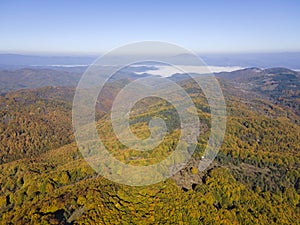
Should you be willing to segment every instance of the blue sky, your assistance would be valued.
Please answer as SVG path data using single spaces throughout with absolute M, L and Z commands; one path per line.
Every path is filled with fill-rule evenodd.
M 56 0 L 48 1 L 19 1 L 0 1 L 0 52 L 12 53 L 63 54 L 98 54 L 127 43 L 146 40 L 155 40 L 171 42 L 201 53 L 277 52 L 300 51 L 300 1 L 296 0 L 232 1 L 228 0 L 194 1 L 98 1 L 60 1 Z

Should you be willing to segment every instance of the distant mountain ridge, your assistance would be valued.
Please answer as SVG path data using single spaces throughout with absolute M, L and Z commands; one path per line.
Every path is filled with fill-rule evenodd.
M 64 71 L 60 70 L 60 71 L 56 70 L 44 69 L 35 69 L 25 68 L 27 69 L 11 70 L 4 70 L 0 71 L 0 93 L 5 93 L 14 90 L 43 87 L 48 86 L 76 86 L 81 76 L 81 73 Z
M 255 68 L 248 68 L 231 72 L 226 72 L 216 73 L 216 76 L 220 78 L 234 83 L 235 85 L 248 91 L 254 91 L 266 94 L 271 98 L 277 90 L 277 95 L 280 95 L 282 90 L 289 90 L 296 93 L 300 88 L 300 73 L 286 68 L 274 68 L 264 69 L 253 67 Z M 62 68 L 58 67 L 53 69 L 45 68 L 26 68 L 14 70 L 0 70 L 0 93 L 4 93 L 15 90 L 30 88 L 35 88 L 47 86 L 69 86 L 76 87 L 81 77 L 84 72 L 85 68 Z M 126 68 L 119 72 L 117 77 L 114 79 L 126 79 L 133 80 L 144 76 L 148 76 L 151 74 L 143 73 L 136 74 L 135 72 L 139 72 L 147 69 L 149 67 L 142 66 L 140 67 L 134 67 Z M 185 74 L 174 74 L 169 78 L 175 81 L 183 80 L 190 78 Z
M 96 58 L 95 56 L 41 56 L 31 55 L 11 54 L 0 54 L 0 66 L 23 66 L 40 65 L 44 66 L 49 65 L 80 65 L 85 64 L 87 65 L 92 63 Z
M 217 74 L 217 77 L 224 79 L 233 84 L 237 88 L 243 91 L 258 94 L 273 101 L 274 103 L 282 105 L 292 109 L 300 116 L 300 73 L 286 68 L 273 68 L 265 69 L 253 68 L 249 68 L 228 73 L 226 72 Z
M 300 69 L 300 52 L 284 52 L 280 53 L 238 53 L 216 54 L 218 53 L 211 54 L 207 54 L 199 53 L 199 57 L 203 60 L 205 64 L 212 66 L 238 66 L 246 68 L 253 67 L 265 68 L 276 67 L 285 67 L 293 69 Z M 34 65 L 42 66 L 57 65 L 89 65 L 95 61 L 100 55 L 88 56 L 43 56 L 33 55 L 11 54 L 0 54 L 0 68 L 15 68 L 26 67 Z M 181 64 L 191 65 L 191 57 L 182 54 L 180 55 L 170 56 L 168 59 Z M 118 57 L 114 59 L 118 61 Z

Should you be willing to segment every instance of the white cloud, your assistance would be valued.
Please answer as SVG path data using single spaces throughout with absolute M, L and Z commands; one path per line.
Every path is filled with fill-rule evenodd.
M 194 73 L 203 74 L 221 72 L 229 72 L 242 69 L 244 68 L 237 66 L 227 66 L 229 67 L 221 66 L 196 66 L 178 65 L 174 66 L 164 65 L 160 65 L 158 66 L 153 66 L 157 69 L 152 70 L 148 70 L 141 72 L 136 72 L 136 74 L 148 73 L 149 74 L 154 75 L 158 75 L 164 77 L 168 77 L 173 75 L 174 74 L 179 73 L 183 74 L 184 73 Z

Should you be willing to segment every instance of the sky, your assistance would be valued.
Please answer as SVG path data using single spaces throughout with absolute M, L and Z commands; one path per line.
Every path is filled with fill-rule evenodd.
M 180 45 L 195 52 L 204 53 L 234 53 L 257 52 L 289 52 L 300 51 L 300 0 L 268 0 L 234 1 L 230 0 L 190 1 L 159 1 L 155 0 L 149 1 L 116 1 L 112 0 L 98 1 L 70 1 L 54 0 L 50 1 L 30 0 L 23 1 L 19 0 L 9 1 L 0 0 L 0 53 L 58 54 L 100 54 L 122 45 L 133 42 L 149 40 L 164 41 Z

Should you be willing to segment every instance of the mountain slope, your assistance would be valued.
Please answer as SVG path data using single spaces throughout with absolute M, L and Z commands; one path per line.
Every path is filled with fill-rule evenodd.
M 10 130 L 2 133 L 11 135 L 6 140 L 12 140 L 22 146 L 26 146 L 21 137 L 23 131 L 14 135 L 25 121 L 37 126 L 24 126 L 25 137 L 32 137 L 32 144 L 46 144 L 31 151 L 22 152 L 20 147 L 16 146 L 10 153 L 16 153 L 16 157 L 0 165 L 0 224 L 131 224 L 200 224 L 300 224 L 299 210 L 300 198 L 300 126 L 288 116 L 284 107 L 273 103 L 264 98 L 245 97 L 232 92 L 231 82 L 222 83 L 227 105 L 228 118 L 226 135 L 220 151 L 214 163 L 204 172 L 198 172 L 197 166 L 208 139 L 210 122 L 209 109 L 203 93 L 197 94 L 199 89 L 193 81 L 185 80 L 178 83 L 188 91 L 197 107 L 202 127 L 196 152 L 186 168 L 177 173 L 174 177 L 154 185 L 143 187 L 132 187 L 114 183 L 96 174 L 81 156 L 68 128 L 71 124 L 70 118 L 71 100 L 75 90 L 71 88 L 56 88 L 50 87 L 33 90 L 24 90 L 6 94 L 1 100 L 1 110 L 11 117 L 4 128 Z M 141 138 L 149 136 L 147 121 L 155 115 L 166 119 L 170 133 L 160 147 L 150 152 L 139 152 L 128 149 L 119 143 L 111 128 L 108 114 L 104 114 L 98 122 L 99 135 L 110 152 L 118 159 L 127 163 L 142 165 L 146 163 L 154 163 L 165 158 L 174 150 L 172 146 L 178 137 L 178 125 L 172 106 L 160 100 L 146 99 L 138 103 L 131 116 L 131 131 Z M 126 82 L 116 81 L 107 85 L 107 92 L 102 95 L 103 100 L 109 97 L 109 101 L 101 108 L 108 112 L 115 94 Z M 64 138 L 71 137 L 64 143 L 58 142 L 58 137 Z M 2 146 L 1 151 L 5 157 L 10 155 Z M 44 142 L 43 132 L 50 142 Z
M 4 70 L 0 71 L 0 93 L 5 93 L 9 91 L 22 89 L 29 88 L 35 88 L 47 86 L 76 86 L 81 76 L 81 73 L 54 70 L 52 69 L 20 69 L 18 70 Z
M 275 104 L 279 104 L 287 108 L 291 109 L 300 116 L 300 73 L 295 71 L 284 68 L 275 68 L 265 69 L 252 68 L 226 73 L 221 73 L 217 74 L 217 76 L 230 82 L 236 88 L 248 93 L 248 97 L 251 97 L 251 94 L 259 95 L 260 96 L 270 100 Z

